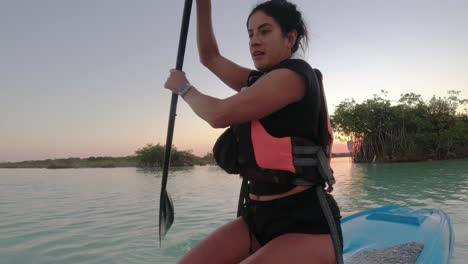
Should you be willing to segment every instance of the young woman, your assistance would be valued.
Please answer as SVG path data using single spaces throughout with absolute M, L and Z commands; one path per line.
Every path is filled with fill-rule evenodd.
M 255 7 L 247 18 L 247 27 L 250 51 L 256 70 L 244 68 L 222 56 L 218 49 L 211 22 L 211 4 L 209 0 L 197 0 L 197 41 L 201 62 L 227 85 L 239 93 L 225 99 L 217 99 L 204 94 L 190 84 L 184 72 L 171 70 L 165 87 L 183 98 L 198 116 L 215 128 L 234 127 L 238 143 L 240 175 L 249 181 L 249 191 L 242 216 L 221 227 L 201 242 L 182 259 L 179 263 L 336 263 L 335 252 L 330 231 L 314 187 L 294 184 L 292 180 L 297 176 L 317 181 L 320 177 L 317 169 L 305 170 L 300 173 L 290 166 L 281 164 L 290 162 L 291 157 L 278 156 L 275 146 L 282 144 L 270 143 L 281 138 L 290 138 L 289 143 L 301 138 L 316 145 L 321 146 L 320 130 L 327 127 L 327 121 L 323 117 L 324 98 L 315 78 L 315 72 L 305 61 L 290 58 L 307 40 L 307 31 L 301 15 L 294 4 L 284 0 L 273 0 L 262 3 Z M 326 194 L 326 201 L 331 209 L 337 232 L 341 236 L 339 208 L 331 195 Z

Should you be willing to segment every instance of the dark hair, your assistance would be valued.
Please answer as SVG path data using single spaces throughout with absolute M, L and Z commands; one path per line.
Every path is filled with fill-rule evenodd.
M 304 50 L 305 46 L 307 46 L 308 38 L 308 34 L 306 26 L 302 18 L 301 12 L 298 11 L 296 5 L 285 0 L 271 0 L 262 3 L 253 8 L 247 19 L 247 24 L 253 14 L 258 11 L 262 11 L 277 21 L 281 27 L 284 34 L 295 31 L 297 32 L 297 38 L 292 49 L 293 53 L 297 51 L 300 46 Z

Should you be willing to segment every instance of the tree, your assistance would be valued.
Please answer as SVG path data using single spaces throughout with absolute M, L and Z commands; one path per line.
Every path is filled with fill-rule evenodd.
M 335 130 L 340 136 L 340 140 L 352 141 L 352 157 L 355 162 L 398 161 L 433 159 L 444 159 L 468 156 L 466 148 L 468 141 L 468 121 L 467 114 L 459 111 L 460 106 L 467 104 L 467 100 L 459 98 L 460 91 L 448 91 L 449 96 L 441 98 L 432 97 L 427 103 L 422 100 L 420 95 L 412 93 L 402 94 L 397 104 L 393 106 L 386 97 L 387 93 L 383 90 L 380 95 L 376 95 L 372 98 L 358 104 L 353 100 L 345 100 L 338 105 L 332 118 L 332 123 Z
M 165 147 L 159 144 L 155 145 L 151 144 L 147 144 L 146 146 L 136 151 L 136 157 L 139 161 L 140 165 L 144 167 L 162 167 L 164 159 Z

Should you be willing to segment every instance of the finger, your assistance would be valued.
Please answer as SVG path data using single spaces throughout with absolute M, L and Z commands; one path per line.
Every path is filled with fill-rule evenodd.
M 169 78 L 168 78 L 165 83 L 164 86 L 164 88 L 170 89 L 170 85 L 169 84 L 171 79 Z
M 170 72 L 171 73 L 176 74 L 180 74 L 185 75 L 185 72 L 184 72 L 180 70 L 175 69 L 171 69 Z

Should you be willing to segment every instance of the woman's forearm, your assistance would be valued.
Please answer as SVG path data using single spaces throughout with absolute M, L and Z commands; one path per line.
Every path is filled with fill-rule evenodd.
M 205 65 L 209 64 L 210 59 L 220 54 L 216 40 L 213 30 L 211 15 L 211 0 L 197 0 L 197 44 L 199 52 L 200 61 Z
M 222 108 L 221 99 L 215 98 L 204 94 L 200 92 L 193 86 L 183 97 L 183 98 L 197 115 L 208 123 L 214 128 L 218 128 L 225 127 L 225 123 L 222 119 L 223 110 Z

